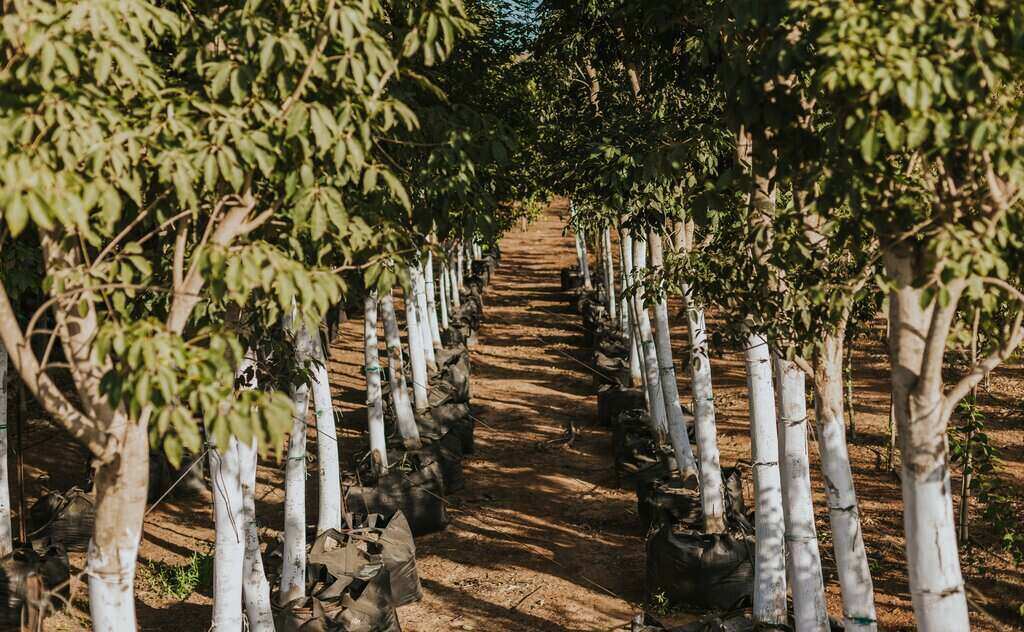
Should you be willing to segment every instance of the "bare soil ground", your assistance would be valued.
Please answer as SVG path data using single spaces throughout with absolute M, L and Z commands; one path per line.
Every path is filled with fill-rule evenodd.
M 485 323 L 472 350 L 473 414 L 478 418 L 476 454 L 466 460 L 467 488 L 450 499 L 451 526 L 445 532 L 421 538 L 417 543 L 425 600 L 399 611 L 404 629 L 410 632 L 458 630 L 584 632 L 620 629 L 643 604 L 644 551 L 633 491 L 617 489 L 612 465 L 610 433 L 592 426 L 596 403 L 579 324 L 558 284 L 558 270 L 576 260 L 571 240 L 562 236 L 558 207 L 523 232 L 511 232 L 502 243 L 503 262 L 485 296 Z M 888 407 L 887 364 L 880 335 L 858 341 L 855 378 L 858 437 L 851 449 L 868 550 L 872 562 L 881 630 L 913 630 L 903 553 L 901 504 L 898 478 L 883 467 Z M 1022 571 L 995 552 L 990 531 L 975 514 L 975 537 L 986 545 L 964 559 L 975 630 L 1024 630 L 1014 611 L 1024 599 Z M 195 551 L 211 551 L 213 539 L 210 497 L 165 501 L 147 517 L 141 564 L 156 561 L 181 564 Z M 999 370 L 982 398 L 983 410 L 990 419 L 992 443 L 1003 452 L 1001 476 L 1012 493 L 1024 494 L 1024 423 L 1021 418 L 1022 368 L 1016 365 Z M 713 360 L 723 465 L 750 460 L 743 354 L 731 350 Z M 347 415 L 342 441 L 349 456 L 361 450 L 364 407 L 360 319 L 345 323 L 331 353 L 336 405 Z M 45 487 L 59 488 L 80 481 L 86 463 L 81 453 L 47 423 L 33 422 L 27 437 L 27 495 L 30 501 Z M 165 595 L 143 576 L 138 591 L 139 618 L 142 630 L 200 632 L 209 628 L 211 596 L 207 587 L 181 601 Z M 267 461 L 260 467 L 257 511 L 269 540 L 281 526 L 283 491 L 280 463 Z M 831 615 L 841 614 L 820 478 L 815 468 L 820 534 L 823 541 Z M 48 630 L 89 629 L 84 582 L 76 582 L 72 610 L 49 621 Z M 571 448 L 540 449 L 542 442 L 560 437 L 570 420 L 581 429 Z M 678 358 L 684 358 L 686 332 L 678 315 L 672 331 Z M 315 468 L 310 467 L 309 509 L 315 510 Z M 680 373 L 681 393 L 689 393 L 688 378 Z M 73 564 L 82 569 L 82 555 L 74 555 Z

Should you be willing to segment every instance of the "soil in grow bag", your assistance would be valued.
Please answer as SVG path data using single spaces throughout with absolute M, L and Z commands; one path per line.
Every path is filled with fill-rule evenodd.
M 390 516 L 399 511 L 404 512 L 414 535 L 419 536 L 443 530 L 449 521 L 444 493 L 443 475 L 439 463 L 433 462 L 421 468 L 406 472 L 396 468 L 364 485 L 347 485 L 346 490 L 346 506 L 350 512 L 366 514 L 377 513 Z
M 728 534 L 706 534 L 693 530 L 687 525 L 664 521 L 651 530 L 646 541 L 646 594 L 649 601 L 663 603 L 673 608 L 726 610 L 743 606 L 749 602 L 753 588 L 753 558 L 754 542 L 749 530 L 732 527 Z
M 625 411 L 617 417 L 613 432 L 613 444 L 616 473 L 620 487 L 634 487 L 645 482 L 668 477 L 670 473 L 669 461 L 671 457 L 668 446 L 658 448 L 647 426 L 647 415 L 641 410 L 635 409 Z
M 598 393 L 597 418 L 598 426 L 610 427 L 614 425 L 616 419 L 627 410 L 641 409 L 645 404 L 644 391 L 640 388 L 625 388 L 615 385 L 607 385 L 599 388 Z
M 599 351 L 595 351 L 593 355 L 593 385 L 599 389 L 604 386 L 623 386 L 628 383 L 629 377 L 629 368 L 627 359 L 609 357 Z
M 443 491 L 445 495 L 459 491 L 465 487 L 465 479 L 462 466 L 461 442 L 459 438 L 448 433 L 442 439 L 425 443 L 421 448 L 413 450 L 388 449 L 388 467 L 408 473 L 421 470 L 436 462 L 441 470 Z M 356 466 L 357 478 L 362 481 L 376 480 L 371 468 L 370 458 L 362 458 Z
M 41 621 L 51 614 L 63 608 L 64 603 L 70 598 L 70 572 L 66 550 L 60 545 L 48 546 L 42 555 L 29 546 L 22 545 L 0 561 L 0 629 L 18 629 L 22 623 L 30 630 L 43 629 Z
M 697 532 L 703 529 L 703 510 L 699 492 L 685 487 L 683 482 L 676 474 L 669 478 L 645 482 L 637 485 L 638 512 L 643 528 L 648 531 L 657 520 L 666 521 L 676 524 L 684 524 Z M 722 474 L 725 496 L 725 507 L 727 519 L 734 521 L 745 517 L 745 506 L 742 493 L 742 478 L 739 468 L 722 468 Z
M 92 495 L 76 487 L 63 492 L 53 491 L 42 496 L 32 505 L 28 512 L 28 529 L 29 539 L 40 548 L 59 543 L 66 551 L 77 552 L 86 552 L 92 535 L 95 519 L 95 502 Z
M 355 563 L 362 563 L 351 576 L 334 577 L 322 565 L 310 564 L 307 570 L 307 592 L 311 597 L 295 600 L 282 606 L 277 606 L 277 599 L 273 599 L 275 628 L 279 632 L 402 632 L 395 608 L 391 606 L 387 575 L 381 563 L 372 564 L 359 556 L 357 551 L 352 557 Z

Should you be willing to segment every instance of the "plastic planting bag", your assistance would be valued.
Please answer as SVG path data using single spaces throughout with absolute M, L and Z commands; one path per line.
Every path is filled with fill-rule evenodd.
M 408 472 L 395 467 L 370 484 L 348 486 L 346 492 L 346 507 L 354 513 L 370 514 L 377 513 L 390 516 L 399 511 L 404 512 L 414 535 L 420 536 L 443 530 L 449 521 L 444 493 L 443 476 L 439 462 L 431 462 L 430 464 Z
M 55 544 L 62 545 L 65 551 L 82 552 L 87 550 L 92 533 L 95 520 L 95 506 L 92 496 L 78 487 L 74 487 L 64 492 L 53 491 L 44 495 L 35 502 L 28 511 L 28 531 L 30 540 L 40 548 Z
M 612 426 L 617 418 L 627 411 L 642 409 L 645 404 L 644 391 L 640 388 L 625 388 L 615 385 L 610 385 L 599 388 L 598 393 L 597 421 L 600 426 L 608 427 Z
M 583 279 L 577 265 L 561 269 L 560 276 L 560 284 L 561 290 L 566 291 L 581 287 L 583 284 Z
M 7 628 L 35 630 L 42 629 L 42 621 L 47 616 L 61 609 L 70 596 L 70 578 L 68 558 L 65 549 L 59 545 L 51 545 L 41 555 L 29 546 L 21 546 L 0 561 L 0 626 Z
M 646 531 L 659 521 L 683 524 L 695 531 L 703 530 L 703 511 L 699 491 L 685 488 L 684 483 L 677 476 L 669 478 L 645 482 L 637 486 L 638 512 L 642 525 Z M 722 476 L 724 485 L 726 517 L 732 523 L 742 520 L 747 520 L 742 492 L 742 478 L 738 468 L 722 468 Z
M 703 617 L 698 621 L 679 626 L 668 628 L 647 615 L 638 615 L 633 621 L 629 632 L 753 632 L 754 626 L 749 616 L 742 612 L 737 612 L 721 615 L 713 614 Z
M 752 595 L 753 583 L 753 539 L 749 534 L 738 531 L 721 534 L 704 534 L 693 530 L 684 524 L 675 524 L 665 521 L 652 530 L 647 538 L 646 591 L 649 601 L 687 609 L 711 609 L 724 610 L 738 607 L 748 602 Z

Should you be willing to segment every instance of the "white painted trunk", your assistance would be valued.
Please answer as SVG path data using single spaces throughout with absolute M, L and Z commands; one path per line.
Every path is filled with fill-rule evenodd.
M 917 629 L 926 632 L 970 629 L 969 614 L 958 553 L 949 468 L 948 429 L 950 409 L 956 402 L 946 400 L 942 375 L 943 357 L 962 287 L 953 282 L 946 287 L 952 298 L 944 305 L 935 298 L 924 300 L 923 290 L 913 284 L 921 275 L 920 253 L 893 245 L 885 257 L 886 272 L 897 282 L 889 294 L 890 331 L 889 342 L 893 404 L 899 439 L 908 576 Z
M 636 387 L 642 384 L 643 379 L 637 335 L 636 321 L 631 299 L 625 304 L 626 320 L 626 330 L 629 340 L 629 358 L 630 386 Z M 623 295 L 626 296 L 626 289 L 631 285 L 633 276 L 633 246 L 631 234 L 619 226 L 620 242 L 620 252 L 622 260 L 623 274 Z
M 422 342 L 418 304 L 415 298 L 415 289 L 404 293 L 404 299 L 409 352 L 412 371 L 414 400 L 416 410 L 422 412 L 427 410 L 429 406 L 428 395 L 428 374 L 425 354 Z M 415 275 L 415 269 L 410 265 L 410 274 Z
M 415 286 L 415 295 L 417 303 L 417 313 L 420 330 L 420 340 L 429 370 L 437 371 L 436 358 L 432 339 L 433 337 L 426 294 L 426 287 L 423 264 L 421 260 L 415 267 L 416 274 L 414 278 Z
M 318 335 L 314 337 L 314 352 L 317 363 L 313 368 L 313 381 L 312 385 L 317 434 L 319 496 L 318 501 L 317 534 L 332 529 L 340 529 L 342 524 L 342 501 L 338 438 L 336 429 L 332 396 L 327 365 L 328 359 Z
M 215 523 L 214 576 L 214 595 L 212 629 L 222 632 L 240 632 L 243 628 L 242 604 L 243 584 L 243 570 L 245 550 L 243 499 L 239 456 L 236 439 L 232 437 L 227 448 L 222 452 L 216 449 L 210 451 L 210 471 L 213 482 L 214 519 Z
M 583 280 L 585 289 L 592 289 L 593 286 L 590 274 L 585 231 L 576 232 L 576 244 L 578 261 L 580 270 Z
M 239 456 L 245 548 L 242 571 L 243 575 L 243 599 L 249 630 L 253 632 L 275 632 L 269 584 L 263 565 L 256 518 L 255 501 L 256 478 L 258 461 L 257 445 L 254 439 L 251 445 L 237 444 L 236 448 Z
M 699 460 L 702 504 L 706 533 L 721 533 L 726 530 L 724 492 L 720 462 L 709 350 L 707 338 L 707 329 L 703 310 L 689 306 L 688 288 L 683 286 L 684 307 L 687 313 L 690 344 L 690 367 L 691 383 L 694 405 L 694 421 Z
M 147 497 L 149 444 L 147 423 L 132 423 L 124 416 L 117 413 L 111 422 L 130 424 L 118 458 L 97 468 L 95 481 L 97 498 L 94 530 L 87 555 L 86 567 L 89 571 L 89 605 L 93 629 L 108 632 L 136 632 L 134 586 L 134 576 Z
M 449 314 L 451 309 L 449 289 L 449 276 L 447 263 L 442 262 L 440 272 L 440 303 L 441 325 L 442 330 L 446 330 L 450 327 Z
M 872 579 L 864 545 L 857 498 L 847 446 L 845 424 L 843 414 L 842 369 L 842 340 L 829 334 L 825 339 L 815 369 L 816 436 L 825 486 L 834 551 L 842 597 L 845 629 L 854 632 L 875 632 L 877 628 Z
M 457 248 L 457 264 L 456 268 L 457 276 L 457 290 L 460 291 L 465 290 L 464 279 L 465 278 L 464 271 L 464 254 L 462 245 L 460 244 Z
M 436 353 L 442 349 L 437 306 L 432 253 L 428 251 L 426 260 L 424 267 L 425 274 L 424 278 L 425 296 L 427 305 L 428 321 L 429 327 L 431 334 L 432 350 Z
M 660 379 L 656 349 L 649 314 L 638 291 L 632 298 L 636 335 L 642 355 L 642 368 L 652 422 L 659 443 L 669 439 L 669 432 L 667 416 Z M 645 243 L 638 239 L 633 239 L 634 282 L 638 280 L 646 265 L 646 250 Z
M 452 257 L 453 261 L 451 263 L 454 265 L 449 265 L 449 273 L 450 275 L 449 288 L 451 296 L 451 302 L 453 310 L 452 316 L 455 317 L 455 311 L 461 309 L 461 298 L 459 290 L 462 286 L 461 277 L 461 264 Z
M 380 298 L 379 302 L 389 360 L 389 378 L 392 400 L 396 415 L 396 423 L 398 432 L 407 448 L 414 449 L 420 447 L 421 441 L 418 428 L 416 424 L 404 370 L 404 362 L 399 329 L 394 309 L 392 294 L 389 292 Z
M 760 336 L 751 333 L 747 339 L 746 354 L 756 512 L 756 542 L 753 615 L 755 625 L 782 625 L 786 624 L 787 604 L 785 545 L 785 528 L 779 460 L 779 447 L 776 424 L 776 411 L 772 379 L 771 360 L 767 342 Z
M 307 416 L 311 389 L 307 383 L 292 388 L 291 395 L 294 406 L 293 424 L 289 438 L 285 475 L 283 558 L 280 582 L 279 600 L 283 604 L 305 597 L 306 545 L 306 534 Z M 296 361 L 303 365 L 313 352 L 313 341 L 311 335 L 303 325 L 296 333 Z
M 605 227 L 602 232 L 603 246 L 602 252 L 603 256 L 604 274 L 606 280 L 607 300 L 608 315 L 613 322 L 618 318 L 615 286 L 614 263 L 612 255 L 612 247 L 611 232 L 609 227 Z
M 11 515 L 11 503 L 8 464 L 8 363 L 8 355 L 4 346 L 0 342 L 0 558 L 9 555 L 13 550 L 13 537 Z
M 668 312 L 667 297 L 661 296 L 653 307 L 656 321 L 655 347 L 658 372 L 670 439 L 683 480 L 697 477 L 697 470 L 695 458 L 689 442 L 686 424 L 683 413 L 673 361 Z M 650 250 L 652 267 L 659 268 L 664 266 L 661 236 L 652 229 L 648 235 L 648 246 Z
M 826 632 L 830 630 L 825 598 L 820 555 L 814 519 L 807 441 L 807 413 L 804 372 L 793 362 L 776 357 L 776 374 L 779 387 L 778 422 L 779 452 L 785 510 L 786 546 L 788 550 L 788 576 L 792 594 L 795 632 Z
M 376 292 L 370 292 L 365 299 L 364 337 L 365 349 L 365 366 L 368 426 L 369 430 L 370 455 L 374 470 L 379 474 L 387 470 L 388 464 L 385 434 L 379 355 L 379 348 L 377 334 L 377 305 Z

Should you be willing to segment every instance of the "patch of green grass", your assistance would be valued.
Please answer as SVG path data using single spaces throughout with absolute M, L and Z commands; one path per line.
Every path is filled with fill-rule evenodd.
M 140 574 L 153 590 L 163 595 L 173 597 L 182 601 L 201 588 L 208 588 L 212 586 L 213 569 L 214 561 L 213 555 L 207 552 L 194 552 L 190 558 L 182 565 L 175 565 L 164 562 L 145 561 L 140 568 Z

